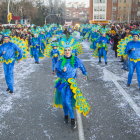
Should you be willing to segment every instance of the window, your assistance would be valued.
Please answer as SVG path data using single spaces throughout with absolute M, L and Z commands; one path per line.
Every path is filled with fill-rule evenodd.
M 100 19 L 102 19 L 102 15 L 100 15 Z
M 102 11 L 105 11 L 105 6 L 103 6 L 102 9 Z
M 123 14 L 123 18 L 125 18 L 125 14 Z
M 113 11 L 116 11 L 116 7 L 113 7 Z
M 113 0 L 113 3 L 117 3 L 117 0 Z
M 100 11 L 102 11 L 102 6 L 100 6 Z
M 136 4 L 138 4 L 138 0 L 136 0 Z
M 132 11 L 134 11 L 134 7 L 133 6 Z
M 137 11 L 137 8 L 135 8 L 135 11 Z
M 124 0 L 124 3 L 126 3 L 126 0 Z
M 97 0 L 94 0 L 94 3 L 97 3 Z
M 126 11 L 126 7 L 124 7 L 124 11 Z
M 118 1 L 121 3 L 121 0 Z
M 113 19 L 116 19 L 116 14 L 113 14 Z
M 96 19 L 96 15 L 94 15 L 94 19 Z
M 103 15 L 102 18 L 105 19 L 105 15 Z
M 121 7 L 119 7 L 119 11 L 121 11 Z

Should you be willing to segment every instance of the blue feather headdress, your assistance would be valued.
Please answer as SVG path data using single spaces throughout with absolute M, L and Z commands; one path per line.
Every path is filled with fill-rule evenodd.
M 137 35 L 139 38 L 140 31 L 138 30 L 133 30 L 132 32 L 131 30 L 132 36 Z

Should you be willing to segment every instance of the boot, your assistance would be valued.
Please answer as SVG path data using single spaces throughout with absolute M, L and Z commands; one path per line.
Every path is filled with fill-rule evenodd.
M 71 119 L 71 128 L 72 130 L 76 129 L 76 124 L 75 119 Z
M 64 116 L 64 123 L 68 124 L 68 115 L 66 116 Z
M 9 91 L 10 89 L 8 87 L 6 91 Z
M 130 87 L 130 84 L 127 83 L 127 87 Z
M 9 93 L 12 94 L 13 94 L 13 91 L 10 90 Z

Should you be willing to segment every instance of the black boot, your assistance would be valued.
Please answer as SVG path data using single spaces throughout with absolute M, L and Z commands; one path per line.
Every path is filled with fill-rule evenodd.
M 39 62 L 35 62 L 38 64 L 39 64 Z
M 76 129 L 76 124 L 75 119 L 71 119 L 71 128 L 72 130 Z
M 98 62 L 101 63 L 101 61 Z
M 8 87 L 6 91 L 9 91 L 10 89 Z
M 105 65 L 107 65 L 107 62 L 105 62 Z
M 64 123 L 68 124 L 68 115 L 66 116 L 64 116 Z
M 127 87 L 130 87 L 130 84 L 127 83 Z
M 9 93 L 12 94 L 13 94 L 13 91 L 10 90 Z

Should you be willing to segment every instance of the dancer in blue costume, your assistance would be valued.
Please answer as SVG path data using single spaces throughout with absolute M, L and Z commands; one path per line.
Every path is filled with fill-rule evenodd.
M 70 44 L 66 43 L 64 47 L 64 53 L 65 55 L 57 62 L 56 67 L 57 73 L 56 73 L 59 78 L 60 76 L 60 78 L 56 80 L 55 85 L 56 90 L 54 100 L 54 106 L 57 107 L 63 108 L 64 112 L 64 122 L 67 123 L 68 123 L 68 113 L 69 113 L 71 120 L 71 128 L 73 131 L 76 127 L 76 126 L 73 107 L 76 107 L 81 114 L 82 112 L 85 117 L 89 112 L 90 108 L 90 106 L 89 105 L 82 94 L 82 93 L 78 87 L 76 82 L 75 79 L 77 77 L 76 73 L 78 68 L 81 70 L 84 76 L 84 79 L 87 80 L 87 73 L 83 64 L 81 60 L 75 56 L 72 55 L 71 46 Z
M 41 32 L 38 37 L 39 39 L 40 41 L 41 39 L 41 49 L 44 54 L 45 45 L 46 37 L 46 36 L 43 32 L 45 31 L 42 29 L 41 28 Z
M 128 42 L 127 46 L 126 47 L 126 51 L 125 51 L 129 58 L 129 71 L 127 85 L 129 87 L 131 83 L 133 74 L 136 67 L 136 69 L 138 82 L 139 84 L 139 91 L 140 89 L 140 41 L 138 40 L 139 38 L 139 32 L 137 31 L 133 31 L 132 33 L 133 41 Z
M 107 64 L 107 55 L 106 57 L 107 51 L 107 44 L 109 44 L 110 43 L 109 38 L 110 37 L 106 36 L 106 30 L 105 29 L 101 29 L 101 34 L 103 35 L 99 37 L 96 42 L 97 44 L 96 45 L 96 49 L 93 53 L 93 56 L 98 57 L 99 57 L 99 63 L 101 63 L 101 57 L 104 56 L 106 66 Z
M 37 33 L 35 32 L 34 31 L 34 36 L 31 40 L 31 44 L 32 46 L 30 48 L 30 53 L 31 57 L 34 57 L 36 65 L 37 64 L 39 64 L 39 58 L 43 58 L 44 56 L 41 50 L 41 42 L 40 38 L 37 37 Z
M 4 41 L 4 45 L 3 43 L 0 47 L 0 57 L 2 56 L 3 61 L 3 65 L 5 77 L 6 82 L 8 87 L 6 91 L 9 91 L 10 94 L 12 94 L 14 90 L 13 86 L 14 84 L 13 72 L 14 66 L 15 61 L 18 60 L 19 63 L 19 61 L 22 57 L 23 53 L 22 49 L 21 49 L 15 44 L 11 42 L 10 41 L 10 37 L 6 30 L 5 29 L 5 33 L 3 33 L 4 37 L 3 35 Z M 16 52 L 18 52 L 18 57 L 16 57 Z
M 55 42 L 51 45 L 53 46 L 53 50 L 51 51 L 52 65 L 53 74 L 55 74 L 55 66 L 58 60 L 58 59 L 60 56 L 59 50 L 57 50 L 57 42 Z
M 91 49 L 95 50 L 96 48 L 96 42 L 99 36 L 100 36 L 98 32 L 96 31 L 100 28 L 98 27 L 96 27 L 92 30 L 94 30 L 91 35 L 92 44 L 90 45 L 90 49 Z

